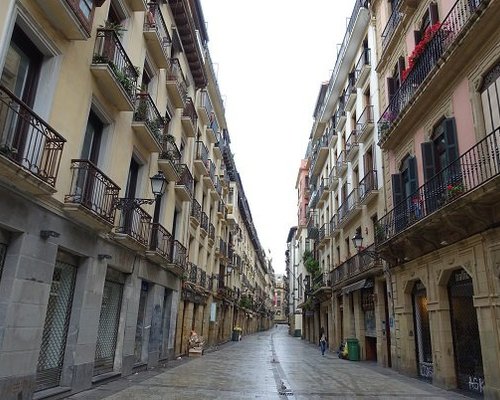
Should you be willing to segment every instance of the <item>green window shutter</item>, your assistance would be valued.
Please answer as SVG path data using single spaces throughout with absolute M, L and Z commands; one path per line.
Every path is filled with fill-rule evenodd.
M 408 158 L 408 172 L 410 187 L 410 193 L 406 194 L 409 195 L 417 191 L 418 187 L 418 180 L 417 163 L 416 158 L 415 156 Z
M 422 158 L 423 162 L 423 166 L 424 178 L 425 182 L 429 181 L 435 174 L 436 170 L 435 166 L 436 164 L 435 160 L 434 143 L 429 141 L 430 142 L 425 142 L 421 143 Z
M 458 144 L 456 130 L 455 118 L 449 118 L 445 120 L 445 136 L 446 148 L 447 162 L 450 163 L 454 161 L 459 157 L 458 148 Z
M 399 172 L 398 174 L 393 174 L 391 175 L 392 183 L 393 207 L 394 207 L 400 203 L 404 200 L 404 196 L 403 187 L 402 176 Z

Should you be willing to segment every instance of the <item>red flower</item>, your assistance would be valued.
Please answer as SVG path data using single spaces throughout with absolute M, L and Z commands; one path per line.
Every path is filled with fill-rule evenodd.
M 452 190 L 453 188 L 453 187 L 450 183 L 447 187 L 448 190 Z

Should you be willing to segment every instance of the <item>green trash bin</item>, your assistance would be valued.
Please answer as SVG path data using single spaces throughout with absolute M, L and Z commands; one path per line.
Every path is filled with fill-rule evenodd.
M 358 339 L 354 338 L 348 338 L 347 340 L 348 354 L 348 359 L 351 361 L 359 361 L 360 357 L 359 353 L 360 353 L 359 343 Z
M 242 333 L 242 329 L 238 327 L 234 327 L 232 333 L 232 341 L 239 341 Z

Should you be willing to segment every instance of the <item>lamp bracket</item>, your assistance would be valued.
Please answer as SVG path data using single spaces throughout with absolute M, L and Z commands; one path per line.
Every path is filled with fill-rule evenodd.
M 148 204 L 150 205 L 154 203 L 155 203 L 156 199 L 151 199 L 131 198 L 120 198 L 116 200 L 115 205 L 117 209 L 125 210 L 129 210 L 140 207 L 140 206 L 144 204 Z

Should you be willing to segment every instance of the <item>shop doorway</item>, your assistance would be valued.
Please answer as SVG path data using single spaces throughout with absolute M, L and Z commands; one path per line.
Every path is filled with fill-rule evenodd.
M 481 394 L 483 393 L 484 383 L 484 375 L 481 350 L 476 310 L 473 304 L 473 288 L 472 279 L 468 273 L 463 269 L 459 269 L 452 274 L 448 283 L 448 290 L 450 306 L 450 312 L 454 351 L 457 382 L 457 386 L 461 389 Z
M 422 282 L 420 281 L 415 283 L 412 293 L 414 325 L 415 329 L 415 337 L 417 368 L 418 376 L 423 379 L 432 381 L 433 373 L 432 350 L 429 317 L 427 302 L 427 296 L 426 289 Z

